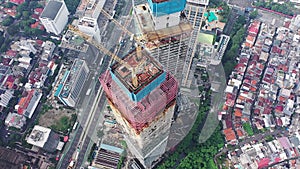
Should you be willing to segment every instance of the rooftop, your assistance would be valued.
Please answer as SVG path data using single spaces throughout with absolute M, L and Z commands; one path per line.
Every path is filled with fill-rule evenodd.
M 61 92 L 61 96 L 67 98 L 69 95 L 74 83 L 76 79 L 79 74 L 79 72 L 84 63 L 84 60 L 76 59 L 71 67 L 69 71 L 66 72 L 62 81 L 64 84 L 64 85 Z
M 213 44 L 214 36 L 215 35 L 203 33 L 199 33 L 198 38 L 198 42 L 211 45 Z
M 23 116 L 16 113 L 12 113 L 10 112 L 7 116 L 5 120 L 5 124 L 10 127 L 11 126 L 18 128 L 24 127 L 23 126 L 26 122 L 26 118 Z
M 85 27 L 90 27 L 95 28 L 93 27 L 97 26 L 97 20 L 93 18 L 84 17 L 80 19 L 78 25 L 87 26 Z
M 106 1 L 104 0 L 81 0 L 80 4 L 77 8 L 76 13 L 77 14 L 90 17 L 97 19 L 100 13 L 100 11 L 103 7 Z
M 164 43 L 159 41 L 163 40 L 163 39 L 171 36 L 178 35 L 182 34 L 188 37 L 192 30 L 192 26 L 190 25 L 188 21 L 182 20 L 178 25 L 162 29 L 156 30 L 154 29 L 154 25 L 152 17 L 150 13 L 147 9 L 149 9 L 149 5 L 147 4 L 142 4 L 135 7 L 136 17 L 137 15 L 137 21 L 141 31 L 144 35 L 148 42 L 152 42 L 147 44 L 146 43 L 147 48 L 151 48 L 152 47 L 148 45 L 159 45 L 159 43 Z
M 46 143 L 51 131 L 51 129 L 47 128 L 37 125 L 35 125 L 31 133 L 27 139 L 27 143 L 34 145 L 38 147 L 43 148 L 43 147 L 45 144 Z
M 1 168 L 12 169 L 19 169 L 21 165 L 25 163 L 26 160 L 28 160 L 25 156 L 21 154 L 16 152 L 16 151 L 8 149 L 4 147 L 0 147 L 0 164 Z
M 86 52 L 87 51 L 89 46 L 84 40 L 84 39 L 77 35 L 73 32 L 69 30 L 63 35 L 62 42 L 60 45 L 60 47 L 78 51 L 82 52 Z
M 49 1 L 45 8 L 44 9 L 40 17 L 43 18 L 48 18 L 52 20 L 54 20 L 58 12 L 63 4 L 62 2 L 54 1 Z
M 174 13 L 183 11 L 185 7 L 186 1 L 187 0 L 148 0 L 148 4 L 149 4 L 152 11 L 153 15 L 158 16 L 160 16 L 168 14 L 172 14 Z
M 140 68 L 137 68 L 136 75 L 138 79 L 138 85 L 137 87 L 133 86 L 132 79 L 132 71 L 127 68 L 126 67 L 126 66 L 119 63 L 115 63 L 112 67 L 112 71 L 118 78 L 122 83 L 130 92 L 134 92 L 136 93 L 147 85 L 163 73 L 163 70 L 160 64 L 154 60 L 146 50 L 142 50 L 141 53 L 141 57 L 139 62 L 137 59 L 137 55 L 136 50 L 132 50 L 128 55 L 126 55 L 123 59 L 126 63 L 134 68 L 138 66 Z

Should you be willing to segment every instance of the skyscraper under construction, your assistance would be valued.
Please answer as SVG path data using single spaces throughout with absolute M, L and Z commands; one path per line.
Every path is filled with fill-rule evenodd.
M 138 26 L 137 34 L 143 36 L 143 47 L 142 51 L 132 51 L 125 56 L 122 62 L 114 63 L 109 71 L 105 72 L 99 79 L 118 123 L 121 124 L 125 134 L 124 136 L 130 151 L 146 168 L 151 168 L 154 164 L 165 153 L 176 103 L 176 99 L 178 91 L 182 78 L 182 71 L 184 64 L 189 63 L 185 59 L 190 35 L 192 31 L 192 27 L 186 19 L 182 12 L 185 7 L 186 0 L 148 0 L 147 3 L 139 3 L 139 5 L 134 5 L 134 14 L 136 23 Z
M 189 21 L 193 28 L 193 30 L 191 36 L 189 40 L 189 48 L 186 55 L 186 63 L 189 63 L 184 65 L 183 72 L 182 86 L 189 87 L 190 87 L 194 75 L 191 70 L 192 68 L 192 62 L 194 57 L 197 50 L 196 49 L 198 38 L 198 34 L 200 33 L 202 22 L 204 17 L 203 16 L 209 3 L 209 0 L 187 0 L 187 3 L 185 9 L 185 13 L 186 17 Z
M 154 161 L 158 160 L 165 151 L 170 131 L 172 117 L 173 117 L 176 100 L 176 96 L 178 91 L 178 84 L 174 77 L 169 73 L 164 71 L 160 64 L 151 57 L 147 51 L 143 50 L 141 58 L 137 59 L 137 54 L 134 50 L 123 58 L 125 64 L 129 64 L 133 67 L 138 67 L 136 74 L 138 85 L 134 85 L 132 81 L 134 75 L 131 72 L 127 67 L 120 63 L 116 63 L 112 65 L 110 70 L 104 73 L 100 78 L 101 84 L 107 96 L 108 102 L 112 109 L 117 121 L 122 127 L 125 133 L 124 137 L 130 151 L 146 168 L 151 168 Z
M 175 77 L 180 85 L 183 78 L 183 68 L 188 67 L 183 65 L 189 64 L 189 60 L 186 60 L 186 56 L 188 45 L 192 30 L 192 27 L 187 20 L 183 11 L 185 8 L 186 0 L 148 0 L 148 3 L 140 4 L 134 6 L 134 14 L 138 28 L 137 32 L 143 35 L 146 41 L 145 46 L 152 56 L 158 60 L 163 66 L 165 70 L 171 72 Z

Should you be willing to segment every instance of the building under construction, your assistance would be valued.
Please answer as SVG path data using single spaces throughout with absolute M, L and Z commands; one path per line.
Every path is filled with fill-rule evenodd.
M 138 28 L 137 32 L 141 33 L 144 37 L 145 41 L 145 47 L 150 51 L 152 56 L 158 60 L 164 67 L 165 70 L 171 72 L 175 77 L 180 84 L 183 77 L 183 71 L 184 65 L 190 63 L 186 59 L 186 55 L 189 41 L 192 30 L 192 27 L 187 20 L 183 11 L 185 8 L 186 0 L 148 0 L 148 3 L 140 4 L 134 6 L 134 13 L 136 21 Z
M 120 63 L 116 63 L 112 65 L 110 70 L 104 73 L 100 78 L 101 84 L 106 94 L 109 103 L 113 111 L 117 121 L 122 127 L 126 134 L 124 136 L 130 151 L 146 168 L 151 168 L 154 161 L 158 160 L 165 151 L 167 143 L 176 100 L 176 96 L 178 91 L 178 84 L 174 77 L 169 73 L 164 71 L 160 64 L 151 57 L 147 51 L 143 50 L 141 51 L 141 56 L 137 57 L 137 51 L 132 51 L 123 58 L 126 64 L 132 65 L 132 67 L 137 69 L 135 75 L 132 74 L 132 70 Z M 132 82 L 133 76 L 137 77 L 138 84 L 136 85 Z
M 186 61 L 186 55 L 189 39 L 192 31 L 192 27 L 186 19 L 183 11 L 187 0 L 148 0 L 147 3 L 140 3 L 134 6 L 134 13 L 138 27 L 137 33 L 142 41 L 137 43 L 141 43 L 144 48 L 131 51 L 120 60 L 112 65 L 110 70 L 101 75 L 100 81 L 117 121 L 122 127 L 125 132 L 124 136 L 131 154 L 136 158 L 147 168 L 151 168 L 165 152 L 170 132 L 170 129 L 174 112 L 178 90 L 182 79 L 182 70 Z
M 193 28 L 193 30 L 191 36 L 189 40 L 189 49 L 187 52 L 186 59 L 186 63 L 188 63 L 184 65 L 183 72 L 182 86 L 189 87 L 190 87 L 192 83 L 192 79 L 194 78 L 194 73 L 191 73 L 194 71 L 191 71 L 192 67 L 192 62 L 196 52 L 197 52 L 196 48 L 199 35 L 201 28 L 202 22 L 204 17 L 203 16 L 209 3 L 209 0 L 187 0 L 187 3 L 185 9 L 185 13 L 186 17 L 189 21 Z

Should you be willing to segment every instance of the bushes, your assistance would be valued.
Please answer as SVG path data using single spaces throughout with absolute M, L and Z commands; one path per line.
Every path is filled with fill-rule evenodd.
M 245 123 L 243 123 L 243 129 L 247 132 L 249 136 L 253 136 L 254 134 L 253 130 L 249 122 Z

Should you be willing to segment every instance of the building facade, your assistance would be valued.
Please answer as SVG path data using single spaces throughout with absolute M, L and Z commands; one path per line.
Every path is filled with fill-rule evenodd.
M 134 13 L 136 21 L 138 28 L 137 32 L 142 33 L 146 41 L 145 46 L 151 53 L 153 57 L 157 59 L 163 66 L 165 70 L 173 74 L 179 83 L 182 79 L 182 71 L 184 67 L 188 45 L 192 28 L 191 26 L 184 16 L 183 12 L 186 4 L 186 0 L 148 0 L 148 3 L 142 4 L 134 6 Z
M 84 60 L 79 59 L 75 59 L 73 64 L 70 69 L 66 71 L 54 95 L 56 97 L 66 106 L 75 107 L 77 101 L 79 97 L 81 90 L 82 89 L 89 72 L 87 65 Z
M 69 12 L 64 2 L 65 1 L 58 1 L 50 0 L 44 9 L 40 17 L 41 22 L 45 28 L 47 32 L 50 32 L 56 34 L 54 35 L 59 35 L 62 31 L 66 25 L 68 21 L 68 18 Z
M 136 75 L 138 80 L 138 84 L 136 87 L 132 81 L 134 75 L 123 65 L 119 63 L 112 65 L 111 70 L 106 72 L 100 77 L 100 81 L 104 91 L 105 91 L 109 104 L 113 112 L 117 122 L 121 125 L 124 132 L 124 138 L 132 155 L 136 158 L 147 168 L 151 168 L 155 163 L 165 152 L 170 131 L 171 123 L 174 112 L 174 108 L 176 103 L 176 98 L 178 90 L 178 84 L 174 77 L 169 73 L 164 71 L 160 64 L 146 51 L 142 49 L 142 58 L 137 59 L 136 51 L 133 51 L 124 57 L 124 62 L 129 63 L 133 66 L 139 65 L 139 61 L 143 63 L 138 69 Z
M 209 2 L 209 0 L 187 0 L 186 6 L 184 11 L 185 11 L 186 18 L 188 19 L 193 28 L 193 30 L 190 38 L 189 41 L 188 49 L 186 57 L 186 62 L 184 65 L 183 72 L 182 85 L 186 87 L 188 87 L 191 85 L 194 74 L 189 72 L 191 72 L 192 64 L 193 59 L 195 55 L 197 43 L 197 38 L 200 32 L 201 28 L 202 21 L 203 15 Z

